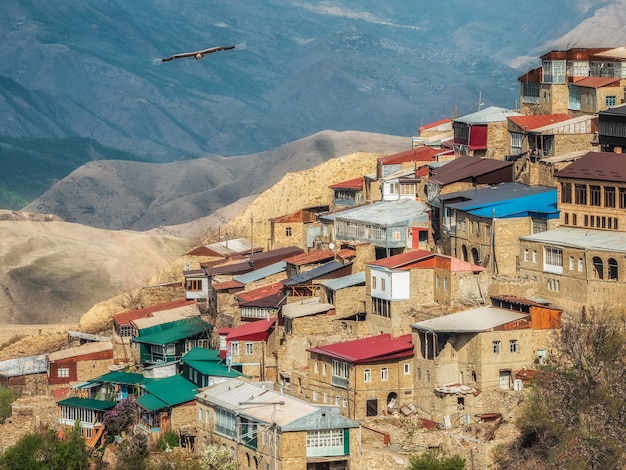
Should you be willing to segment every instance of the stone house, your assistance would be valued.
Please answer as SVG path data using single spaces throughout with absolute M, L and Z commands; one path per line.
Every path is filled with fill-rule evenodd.
M 235 294 L 235 298 L 238 304 L 239 312 L 239 318 L 234 319 L 231 327 L 239 324 L 242 322 L 256 321 L 260 319 L 279 319 L 279 313 L 282 306 L 287 300 L 283 279 L 283 281 L 271 283 L 251 290 L 239 292 Z
M 270 318 L 244 323 L 234 328 L 223 328 L 219 330 L 220 342 L 220 356 L 229 366 L 254 380 L 264 381 L 269 380 L 276 381 L 276 357 L 275 353 L 277 345 L 276 318 Z
M 315 237 L 319 230 L 309 230 L 309 226 L 317 221 L 317 215 L 330 210 L 327 204 L 322 206 L 318 206 L 303 208 L 293 213 L 270 219 L 270 248 L 274 249 L 291 246 L 296 246 L 305 249 L 315 248 Z
M 559 214 L 557 207 L 557 189 L 541 186 L 527 186 L 519 183 L 511 182 L 488 187 L 445 194 L 440 196 L 442 208 L 441 234 L 440 249 L 444 253 L 486 268 L 493 273 L 509 275 L 517 275 L 518 237 L 548 230 L 558 226 Z
M 450 118 L 446 118 L 420 126 L 418 129 L 418 136 L 412 138 L 412 148 L 419 148 L 423 146 L 431 146 L 435 148 L 445 148 L 452 149 L 452 144 L 454 136 L 453 123 Z
M 434 242 L 438 243 L 441 237 L 441 228 L 439 224 L 441 217 L 441 204 L 440 195 L 507 182 L 515 181 L 513 162 L 467 156 L 462 156 L 451 161 L 430 167 L 429 175 L 426 180 L 427 184 L 428 203 L 431 209 L 432 235 Z
M 81 382 L 91 379 L 100 375 L 107 371 L 114 362 L 113 345 L 109 342 L 92 342 L 74 348 L 61 350 L 50 353 L 47 356 L 48 382 L 52 390 L 65 389 L 69 387 L 71 383 Z
M 196 451 L 200 452 L 210 444 L 227 447 L 243 468 L 289 470 L 316 470 L 353 468 L 353 460 L 359 456 L 359 436 L 360 426 L 358 422 L 340 415 L 331 407 L 316 406 L 308 402 L 264 388 L 258 384 L 247 383 L 236 379 L 232 379 L 208 388 L 196 395 L 197 409 L 195 425 L 197 429 Z
M 365 266 L 367 327 L 371 334 L 378 332 L 389 332 L 394 335 L 404 334 L 410 330 L 410 326 L 415 320 L 415 307 L 436 304 L 449 306 L 464 303 L 468 301 L 482 303 L 491 278 L 485 268 L 447 256 L 424 250 L 412 250 L 405 253 L 378 260 Z
M 354 317 L 357 319 L 364 320 L 366 311 L 365 306 L 365 287 L 366 283 L 364 270 L 353 274 L 342 277 L 321 282 L 320 285 L 320 302 L 328 303 L 333 305 L 338 318 L 343 318 Z
M 624 70 L 626 66 L 624 62 L 624 47 L 612 48 L 573 48 L 565 51 L 559 50 L 552 50 L 541 56 L 542 66 L 526 73 L 518 78 L 520 85 L 520 105 L 523 114 L 542 114 L 563 113 L 575 116 L 581 113 L 596 113 L 624 102 L 624 94 L 619 88 L 624 86 Z
M 486 306 L 417 322 L 412 325 L 415 354 L 413 380 L 414 378 L 414 402 L 435 421 L 444 424 L 455 423 L 469 415 L 498 411 L 497 401 L 493 402 L 493 390 L 511 389 L 511 371 L 534 366 L 540 358 L 545 359 L 548 353 L 552 334 L 560 328 L 561 310 L 534 304 L 532 308 L 516 310 L 491 306 Z
M 0 386 L 8 388 L 13 392 L 16 397 L 46 395 L 49 393 L 48 387 L 47 362 L 47 358 L 45 354 L 30 356 L 6 360 L 0 362 Z
M 348 275 L 352 273 L 352 262 L 344 262 L 333 260 L 320 265 L 313 269 L 292 276 L 283 282 L 285 293 L 288 297 L 288 302 L 292 299 L 296 299 L 304 297 L 313 297 L 319 295 L 320 283 L 326 280 L 339 278 Z
M 376 251 L 376 258 L 380 258 L 403 252 L 408 249 L 427 244 L 431 238 L 429 234 L 430 224 L 430 209 L 425 203 L 411 199 L 400 199 L 393 201 L 382 201 L 333 213 L 321 215 L 319 219 L 324 226 L 323 232 L 329 238 L 324 242 L 343 243 L 368 243 L 374 246 Z
M 413 402 L 413 376 L 412 367 L 414 352 L 411 333 L 394 338 L 389 334 L 379 334 L 350 341 L 321 345 L 307 349 L 310 355 L 307 381 L 303 383 L 302 390 L 295 390 L 313 403 L 337 406 L 340 410 L 341 414 L 355 419 L 386 414 L 409 402 Z
M 595 309 L 604 310 L 610 313 L 621 313 L 626 307 L 626 262 L 626 232 L 570 227 L 560 227 L 549 231 L 526 236 L 520 238 L 520 252 L 519 273 L 521 277 L 534 280 L 534 295 L 547 299 L 561 309 L 572 312 L 581 312 Z
M 507 154 L 509 149 L 508 126 L 507 118 L 513 116 L 521 116 L 521 114 L 514 111 L 498 107 L 492 106 L 467 115 L 453 119 L 455 157 L 466 155 L 483 158 L 500 159 Z
M 362 204 L 365 200 L 364 181 L 364 177 L 361 177 L 341 182 L 328 186 L 333 192 L 333 200 L 331 210 L 335 210 L 346 207 L 349 207 Z

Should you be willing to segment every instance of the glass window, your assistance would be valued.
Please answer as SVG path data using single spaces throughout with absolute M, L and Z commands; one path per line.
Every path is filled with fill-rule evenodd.
M 591 185 L 589 186 L 590 196 L 590 205 L 595 206 L 601 206 L 601 187 L 597 185 Z
M 382 369 L 381 367 L 381 381 L 387 381 L 388 379 L 388 369 L 387 367 L 383 367 Z
M 617 102 L 617 97 L 615 96 L 607 96 L 606 99 L 606 106 L 616 106 Z
M 404 374 L 406 375 L 410 374 L 410 365 L 409 363 L 405 363 L 403 367 Z
M 604 189 L 604 205 L 605 207 L 614 208 L 616 207 L 616 198 L 615 187 L 609 186 L 605 186 Z
M 500 353 L 500 341 L 493 341 L 493 352 L 497 354 Z
M 510 352 L 519 352 L 519 344 L 517 340 L 510 340 Z
M 575 203 L 579 205 L 587 205 L 587 186 L 584 184 L 576 184 L 575 187 Z
M 371 382 L 371 369 L 365 369 L 364 372 L 364 382 Z

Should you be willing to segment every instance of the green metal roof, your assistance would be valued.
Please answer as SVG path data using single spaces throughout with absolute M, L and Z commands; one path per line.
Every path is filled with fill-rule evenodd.
M 137 373 L 131 373 L 120 371 L 115 371 L 106 374 L 97 378 L 88 381 L 88 383 L 109 383 L 122 384 L 133 385 L 148 382 L 154 379 L 144 377 L 143 374 Z
M 139 405 L 150 411 L 154 410 L 178 405 L 195 400 L 195 395 L 198 393 L 197 386 L 192 382 L 180 375 L 176 375 L 170 377 L 154 380 L 145 384 L 143 387 L 147 393 L 141 396 L 137 401 Z
M 131 341 L 145 344 L 164 345 L 201 334 L 201 333 L 206 332 L 208 338 L 214 326 L 197 317 L 193 317 L 186 319 L 177 321 L 149 328 L 150 332 L 134 338 Z
M 112 409 L 117 403 L 113 401 L 98 400 L 94 399 L 82 398 L 75 397 L 71 397 L 57 402 L 57 405 L 61 405 L 70 406 L 87 409 L 93 409 L 101 411 Z
M 145 395 L 137 399 L 137 404 L 148 411 L 154 411 L 165 408 L 169 408 L 169 405 L 156 397 L 152 395 Z
M 197 347 L 192 349 L 181 358 L 181 362 L 196 370 L 202 374 L 205 375 L 220 377 L 236 377 L 245 376 L 245 375 L 233 369 L 229 370 L 228 366 L 225 365 L 219 355 L 219 351 Z
M 189 360 L 215 361 L 222 361 L 219 355 L 219 351 L 213 349 L 209 349 L 198 347 L 194 347 L 182 356 L 181 361 L 185 363 Z

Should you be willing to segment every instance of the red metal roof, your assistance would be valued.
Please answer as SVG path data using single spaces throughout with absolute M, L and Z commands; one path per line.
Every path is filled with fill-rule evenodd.
M 438 121 L 424 125 L 419 127 L 418 131 L 421 132 L 441 125 L 447 123 L 451 122 L 453 121 L 449 118 L 445 118 Z
M 184 255 L 188 256 L 207 256 L 218 257 L 222 258 L 225 257 L 221 254 L 205 246 L 202 246 L 195 248 Z
M 337 252 L 337 256 L 342 259 L 347 259 L 351 258 L 356 257 L 357 254 L 355 249 L 349 248 L 343 248 Z
M 265 320 L 265 319 L 243 324 L 233 329 L 227 334 L 226 339 L 228 341 L 253 340 L 259 341 L 266 340 L 277 319 L 273 318 Z
M 571 116 L 563 114 L 541 114 L 537 115 L 509 116 L 508 119 L 519 127 L 526 130 L 531 130 L 551 124 L 571 119 Z
M 337 183 L 328 187 L 331 189 L 353 189 L 358 190 L 363 188 L 364 182 L 364 177 L 359 177 L 361 178 L 357 178 Z
M 330 250 L 315 250 L 307 252 L 297 255 L 285 259 L 286 262 L 297 266 L 300 266 L 308 264 L 319 263 L 334 259 L 334 252 Z
M 188 305 L 196 305 L 196 300 L 187 300 L 183 298 L 173 301 L 159 304 L 135 310 L 130 310 L 119 313 L 112 316 L 114 323 L 121 325 L 128 325 L 133 320 L 151 317 L 154 312 L 164 311 Z
M 275 294 L 282 291 L 283 287 L 283 281 L 275 283 L 266 285 L 256 289 L 248 291 L 240 292 L 236 294 L 237 299 L 241 302 L 250 302 L 250 301 L 262 299 Z
M 228 280 L 230 281 L 218 282 L 214 282 L 211 284 L 213 288 L 214 289 L 218 291 L 221 290 L 227 290 L 239 288 L 244 289 L 245 285 L 237 281 L 233 280 Z
M 403 266 L 407 264 L 423 258 L 433 256 L 434 254 L 433 252 L 426 250 L 416 249 L 418 250 L 411 250 L 400 254 L 377 260 L 368 264 L 370 265 L 391 268 L 398 268 Z
M 435 156 L 441 153 L 442 149 L 437 149 L 427 146 L 409 150 L 396 154 L 378 158 L 377 161 L 383 165 L 397 164 L 417 161 L 433 161 Z
M 382 334 L 380 335 L 363 338 L 352 341 L 338 343 L 307 349 L 307 351 L 349 362 L 353 364 L 407 358 L 414 356 L 414 347 L 412 341 L 412 335 L 408 334 L 393 338 L 388 334 Z

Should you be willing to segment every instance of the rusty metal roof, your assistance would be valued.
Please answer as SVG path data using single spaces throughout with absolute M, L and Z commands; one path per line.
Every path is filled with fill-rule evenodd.
M 519 127 L 528 131 L 554 123 L 568 120 L 572 118 L 565 114 L 541 114 L 539 115 L 509 116 L 508 119 Z
M 578 86 L 590 88 L 599 88 L 607 86 L 620 86 L 620 78 L 600 77 L 592 77 L 583 78 L 574 82 L 573 85 Z
M 126 311 L 113 315 L 113 322 L 119 325 L 127 325 L 133 320 L 151 317 L 155 312 L 171 310 L 172 309 L 189 305 L 196 305 L 196 301 L 194 300 L 179 299 L 174 301 L 163 303 L 140 309 Z
M 387 165 L 404 163 L 416 161 L 432 161 L 436 155 L 440 154 L 443 150 L 425 146 L 395 154 L 378 158 L 378 162 L 383 165 Z
M 314 250 L 290 257 L 284 260 L 288 263 L 296 266 L 300 266 L 310 264 L 325 262 L 334 259 L 334 252 L 330 250 L 322 250 Z
M 461 156 L 439 167 L 433 169 L 428 181 L 438 184 L 442 186 L 453 183 L 489 174 L 507 167 L 513 168 L 513 162 L 469 156 Z

